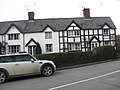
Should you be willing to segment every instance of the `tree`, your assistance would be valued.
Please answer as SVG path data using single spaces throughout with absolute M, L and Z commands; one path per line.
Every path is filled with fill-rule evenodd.
M 42 51 L 39 43 L 37 41 L 36 46 L 36 54 L 42 54 Z

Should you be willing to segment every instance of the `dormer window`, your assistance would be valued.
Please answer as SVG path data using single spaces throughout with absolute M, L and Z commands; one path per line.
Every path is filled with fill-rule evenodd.
M 74 36 L 72 37 L 76 36 L 80 36 L 80 31 L 79 30 L 76 30 L 72 31 L 68 31 L 68 36 L 70 37 Z
M 110 31 L 108 29 L 104 29 L 103 31 L 103 35 L 104 34 L 108 35 L 108 31 Z
M 52 32 L 45 32 L 45 39 L 51 39 L 52 37 Z
M 8 34 L 8 40 L 18 40 L 19 38 L 19 34 Z

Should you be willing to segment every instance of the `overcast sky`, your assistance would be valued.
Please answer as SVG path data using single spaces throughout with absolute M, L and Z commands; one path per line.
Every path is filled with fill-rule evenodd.
M 83 11 L 82 13 L 83 8 L 90 8 L 90 16 L 93 17 L 99 17 L 110 16 L 117 28 L 117 34 L 120 34 L 120 0 L 0 0 L 0 22 L 5 21 L 11 21 L 22 20 L 26 20 L 28 19 L 28 15 L 27 12 L 32 11 L 36 12 L 35 13 L 35 19 L 52 18 L 64 18 L 79 17 L 83 17 Z

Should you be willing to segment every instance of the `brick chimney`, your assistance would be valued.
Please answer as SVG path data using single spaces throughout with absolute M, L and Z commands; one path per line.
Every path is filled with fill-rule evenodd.
M 83 11 L 83 15 L 85 19 L 90 19 L 90 9 L 88 8 L 84 8 Z
M 28 19 L 30 20 L 34 20 L 34 12 L 28 12 Z

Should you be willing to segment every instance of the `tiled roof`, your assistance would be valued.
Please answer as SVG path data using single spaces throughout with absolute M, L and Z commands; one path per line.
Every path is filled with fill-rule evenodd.
M 91 19 L 87 19 L 89 20 L 83 18 L 83 17 L 79 18 L 61 18 L 45 19 L 36 19 L 33 21 L 25 20 L 17 21 L 1 22 L 0 23 L 0 34 L 5 34 L 11 25 L 15 25 L 20 31 L 22 33 L 30 33 L 37 32 L 41 32 L 48 26 L 53 29 L 53 31 L 67 30 L 65 29 L 73 22 L 75 22 L 80 28 L 84 30 L 87 29 L 99 29 L 103 27 L 105 23 L 106 24 L 109 25 L 110 28 L 115 29 L 116 29 L 116 28 L 110 17 L 91 17 Z

